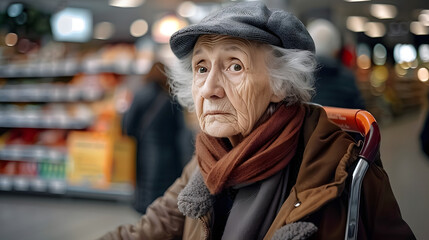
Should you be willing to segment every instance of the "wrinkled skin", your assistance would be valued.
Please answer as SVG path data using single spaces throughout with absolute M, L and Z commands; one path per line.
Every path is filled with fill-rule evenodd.
M 265 112 L 270 102 L 278 102 L 282 100 L 274 94 L 271 87 L 266 65 L 265 47 L 259 44 L 232 37 L 223 36 L 203 35 L 198 40 L 194 48 L 192 60 L 193 76 L 192 93 L 197 117 L 202 131 L 214 137 L 227 137 L 234 147 L 253 130 L 258 121 Z

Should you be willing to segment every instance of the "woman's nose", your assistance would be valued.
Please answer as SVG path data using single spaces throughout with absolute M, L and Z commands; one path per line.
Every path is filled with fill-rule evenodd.
M 223 86 L 220 71 L 213 68 L 209 73 L 202 87 L 201 92 L 202 97 L 206 99 L 215 99 L 222 98 L 225 96 L 225 92 Z

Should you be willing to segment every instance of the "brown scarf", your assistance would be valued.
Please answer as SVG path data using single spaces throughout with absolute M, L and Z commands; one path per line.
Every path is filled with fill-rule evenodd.
M 302 124 L 305 113 L 304 108 L 300 105 L 287 106 L 282 105 L 269 119 L 254 130 L 241 142 L 235 147 L 231 149 L 221 138 L 212 137 L 204 133 L 200 133 L 197 137 L 196 146 L 196 153 L 203 178 L 211 194 L 216 194 L 222 191 L 226 187 L 233 186 L 242 183 L 253 183 L 267 178 L 273 175 L 283 168 L 288 164 L 295 154 L 298 142 L 300 129 Z

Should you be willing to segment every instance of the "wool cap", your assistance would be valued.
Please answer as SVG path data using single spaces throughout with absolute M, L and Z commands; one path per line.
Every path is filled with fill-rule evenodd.
M 315 49 L 313 40 L 301 21 L 292 14 L 283 10 L 277 9 L 269 9 L 261 2 L 243 2 L 230 5 L 222 9 L 216 11 L 206 17 L 199 23 L 190 25 L 181 29 L 173 34 L 170 39 L 170 46 L 174 54 L 180 59 L 189 54 L 193 49 L 200 35 L 214 34 L 219 35 L 226 35 L 256 41 L 273 45 L 287 49 L 294 49 L 307 50 L 314 53 Z

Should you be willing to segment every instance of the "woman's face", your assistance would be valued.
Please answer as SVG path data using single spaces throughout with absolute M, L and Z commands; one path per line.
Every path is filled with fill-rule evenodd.
M 228 137 L 234 146 L 252 131 L 256 123 L 265 112 L 270 102 L 278 102 L 282 99 L 275 96 L 270 85 L 269 75 L 266 68 L 265 47 L 241 39 L 223 36 L 202 35 L 198 40 L 194 48 L 192 60 L 193 74 L 192 92 L 197 116 L 202 131 L 214 137 Z

